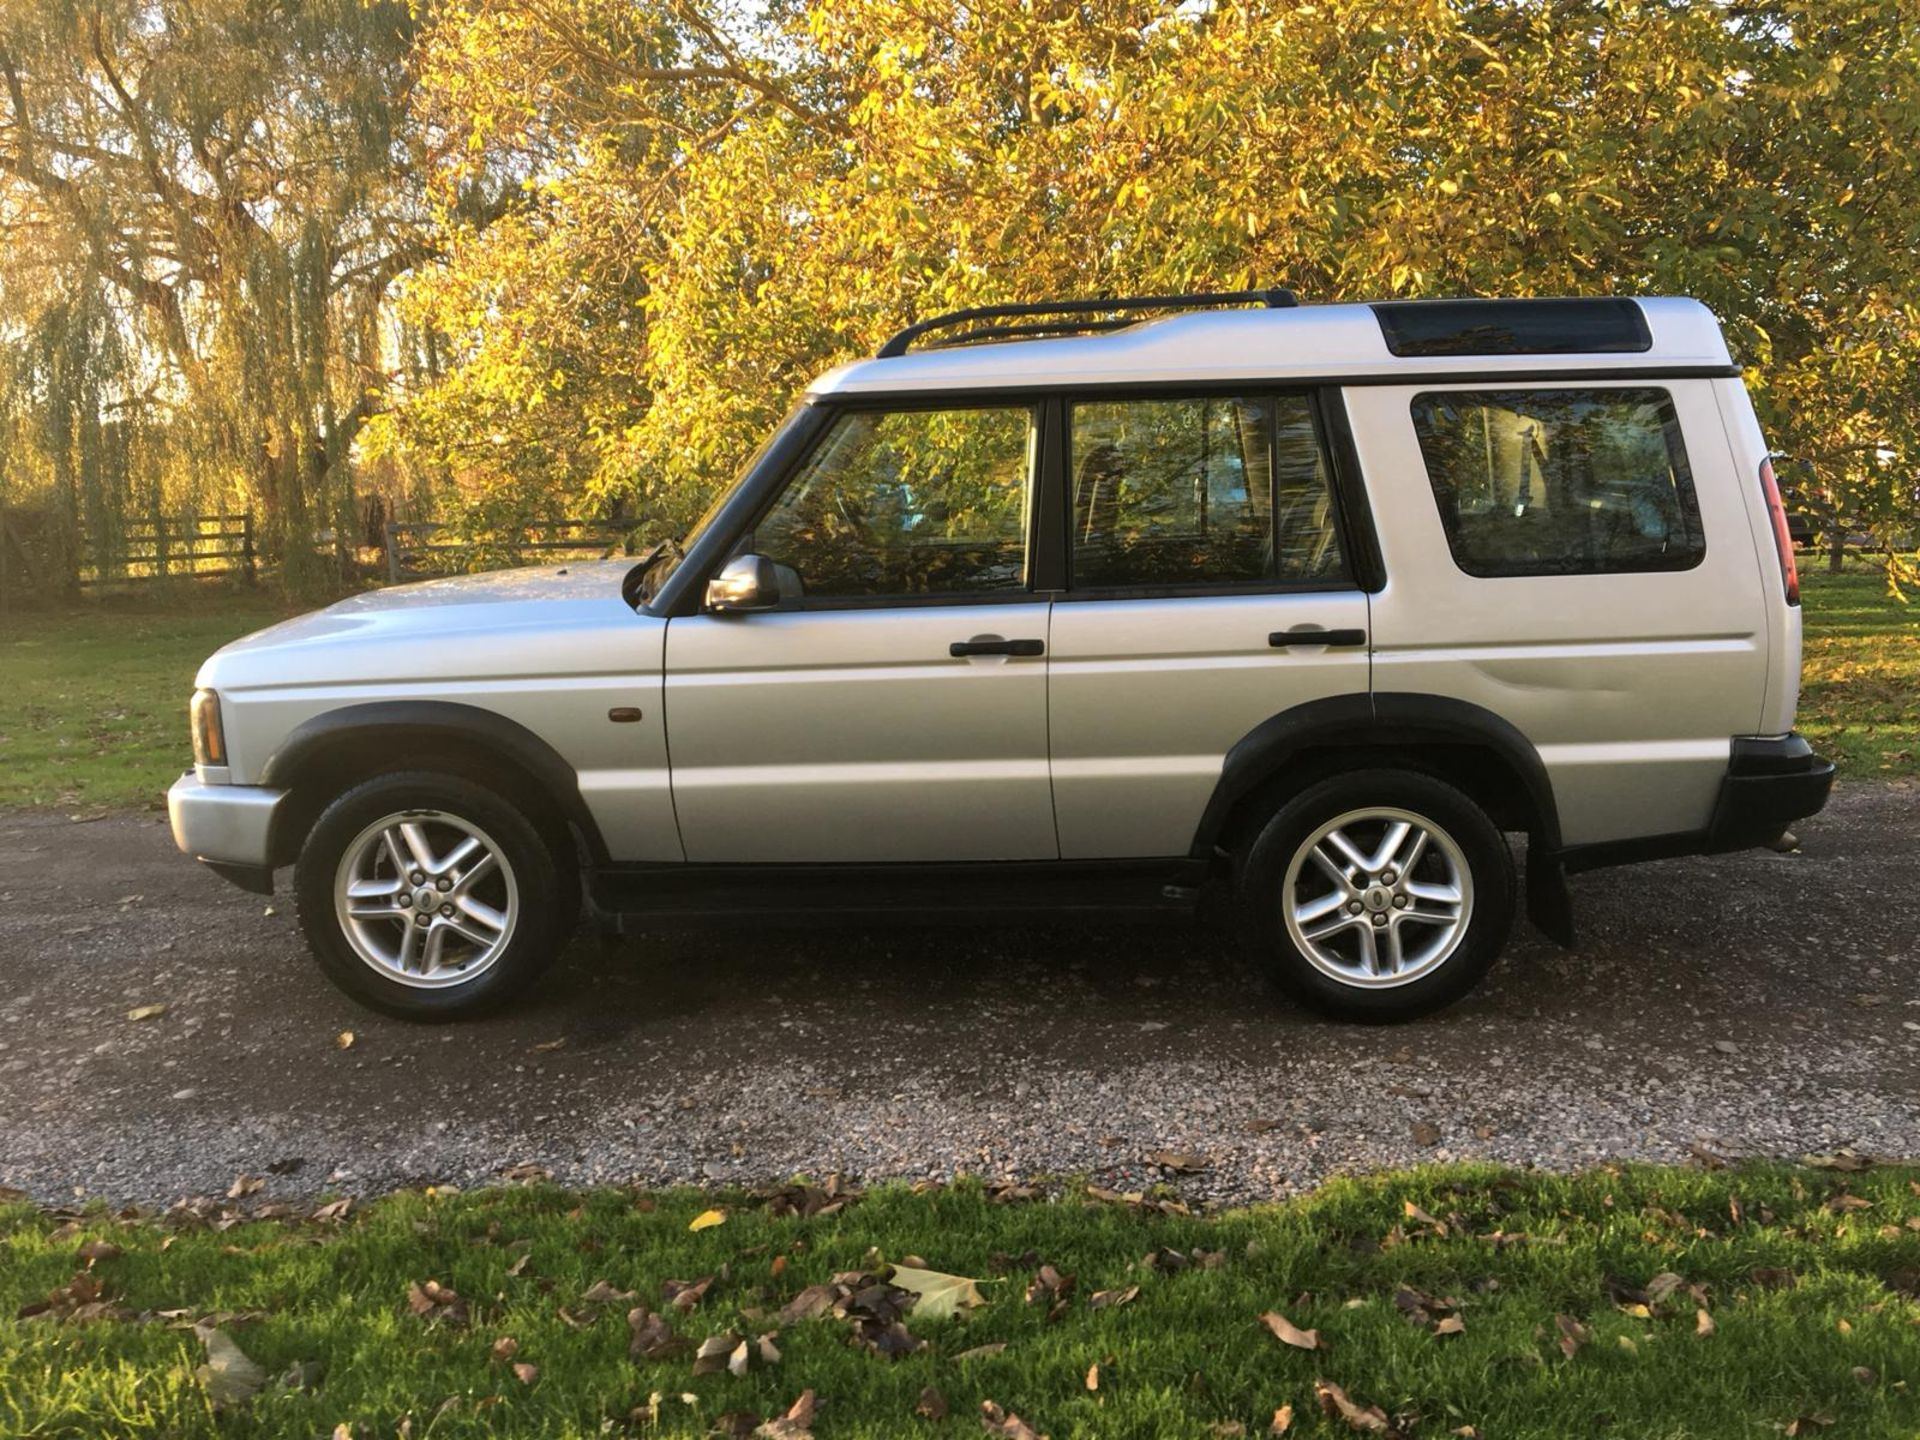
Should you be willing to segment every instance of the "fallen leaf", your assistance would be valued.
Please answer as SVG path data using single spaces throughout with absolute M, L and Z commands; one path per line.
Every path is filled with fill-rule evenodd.
M 974 1279 L 914 1267 L 895 1265 L 889 1278 L 892 1284 L 913 1294 L 916 1298 L 909 1312 L 923 1319 L 951 1318 L 964 1310 L 978 1307 L 986 1303 Z
M 714 1282 L 715 1276 L 709 1275 L 693 1282 L 670 1279 L 663 1283 L 663 1297 L 676 1309 L 686 1313 L 699 1305 Z
M 257 1193 L 264 1187 L 266 1180 L 264 1176 L 241 1174 L 236 1176 L 226 1193 L 228 1199 L 240 1199 Z
M 1328 1380 L 1315 1380 L 1315 1395 L 1327 1415 L 1342 1418 L 1353 1430 L 1371 1433 L 1385 1433 L 1390 1426 L 1384 1411 L 1376 1406 L 1362 1406 L 1352 1401 L 1340 1386 Z
M 79 1247 L 77 1254 L 78 1259 L 91 1265 L 95 1262 L 120 1258 L 124 1254 L 123 1247 L 108 1241 L 95 1239 L 87 1242 Z
M 1206 1170 L 1211 1162 L 1209 1157 L 1197 1153 L 1162 1150 L 1148 1153 L 1144 1158 L 1149 1163 L 1179 1174 L 1195 1174 Z
M 729 1368 L 729 1360 L 736 1348 L 742 1345 L 741 1337 L 728 1333 L 707 1337 L 698 1346 L 693 1364 L 693 1374 L 697 1376 L 718 1373 Z
M 756 1350 L 762 1364 L 770 1366 L 779 1364 L 782 1358 L 782 1354 L 776 1343 L 777 1332 L 771 1331 L 759 1335 L 755 1343 Z
M 1097 1362 L 1090 1365 L 1085 1375 L 1084 1381 L 1085 1387 L 1089 1392 L 1097 1392 L 1099 1388 L 1100 1370 L 1099 1364 Z
M 536 1162 L 526 1161 L 507 1166 L 498 1172 L 502 1179 L 511 1184 L 530 1185 L 550 1182 L 553 1174 L 549 1168 Z
M 1034 1280 L 1027 1287 L 1025 1297 L 1028 1304 L 1044 1305 L 1048 1308 L 1047 1320 L 1052 1323 L 1064 1314 L 1077 1282 L 1075 1276 L 1062 1274 L 1052 1265 L 1043 1263 Z
M 1045 1440 L 1044 1436 L 1035 1431 L 1017 1415 L 1010 1414 L 993 1400 L 984 1400 L 981 1407 L 983 1428 L 988 1435 L 1002 1437 L 1006 1440 Z
M 1269 1429 L 1270 1435 L 1283 1435 L 1291 1429 L 1294 1416 L 1292 1404 L 1284 1404 L 1275 1409 Z
M 1644 1291 L 1649 1305 L 1659 1305 L 1686 1284 L 1685 1278 L 1674 1272 L 1666 1271 L 1658 1274 L 1648 1281 Z
M 1796 1437 L 1808 1434 L 1817 1429 L 1824 1429 L 1832 1426 L 1837 1422 L 1833 1416 L 1823 1413 L 1814 1413 L 1797 1416 L 1786 1425 L 1784 1433 L 1789 1437 Z
M 1301 1330 L 1276 1311 L 1267 1311 L 1260 1316 L 1261 1321 L 1277 1339 L 1289 1346 L 1304 1350 L 1316 1350 L 1320 1347 L 1318 1330 Z
M 816 1407 L 815 1390 L 808 1389 L 803 1391 L 785 1414 L 763 1424 L 754 1434 L 767 1440 L 810 1440 L 812 1424 Z
M 665 1319 L 643 1307 L 636 1307 L 627 1312 L 630 1331 L 629 1356 L 651 1360 L 662 1359 L 683 1349 L 685 1343 L 679 1339 Z
M 1436 1336 L 1443 1336 L 1464 1333 L 1464 1321 L 1459 1315 L 1455 1314 L 1439 1320 L 1434 1327 L 1432 1333 Z
M 737 1378 L 744 1377 L 748 1370 L 752 1352 L 747 1342 L 743 1339 L 729 1354 L 727 1362 L 727 1370 Z
M 534 1053 L 549 1053 L 563 1048 L 566 1044 L 566 1037 L 562 1036 L 551 1040 L 537 1043 L 530 1047 L 530 1051 Z
M 140 1022 L 161 1017 L 167 1013 L 169 1006 L 164 1003 L 141 1005 L 128 1010 L 126 1017 L 129 1022 Z
M 494 1342 L 491 1353 L 494 1360 L 500 1362 L 511 1359 L 518 1351 L 518 1340 L 511 1336 L 501 1336 Z
M 1696 1312 L 1696 1334 L 1702 1336 L 1710 1336 L 1714 1334 L 1717 1328 L 1714 1321 L 1708 1311 L 1700 1307 Z
M 1834 1214 L 1870 1209 L 1873 1202 L 1863 1197 L 1843 1192 L 1830 1197 L 1823 1207 Z
M 1141 1289 L 1137 1284 L 1123 1289 L 1112 1289 L 1093 1292 L 1088 1298 L 1089 1309 L 1101 1309 L 1122 1306 L 1129 1303 L 1139 1295 Z
M 693 1219 L 688 1226 L 689 1231 L 697 1232 L 723 1224 L 728 1216 L 723 1209 L 708 1209 Z
M 817 1284 L 806 1287 L 781 1309 L 778 1317 L 783 1325 L 791 1324 L 826 1313 L 833 1308 L 839 1297 L 839 1288 L 829 1284 Z
M 356 1037 L 354 1032 L 350 1030 L 343 1030 L 336 1035 L 334 1041 L 335 1049 L 344 1050 L 352 1047 L 355 1042 Z
M 581 1295 L 582 1303 L 606 1304 L 631 1300 L 636 1297 L 636 1292 L 619 1290 L 603 1278 L 598 1280 Z
M 1564 1314 L 1555 1314 L 1555 1324 L 1559 1334 L 1559 1347 L 1567 1359 L 1571 1360 L 1578 1350 L 1592 1338 L 1589 1328 L 1572 1317 Z
M 948 1404 L 942 1392 L 936 1387 L 929 1385 L 922 1390 L 914 1413 L 936 1423 L 946 1418 L 949 1412 Z
M 195 1332 L 206 1348 L 208 1361 L 196 1369 L 196 1377 L 204 1387 L 214 1409 L 223 1410 L 238 1407 L 250 1401 L 266 1383 L 267 1377 L 264 1371 L 248 1357 L 224 1331 L 211 1326 L 195 1326 Z
M 1411 1128 L 1411 1134 L 1414 1141 L 1421 1146 L 1430 1147 L 1438 1144 L 1441 1138 L 1441 1133 L 1438 1127 L 1431 1122 L 1422 1120 L 1414 1123 Z
M 408 1305 L 412 1313 L 430 1321 L 444 1321 L 456 1325 L 465 1324 L 467 1317 L 466 1305 L 457 1292 L 440 1284 L 435 1280 L 429 1279 L 423 1283 L 410 1284 L 408 1292 Z
M 1877 1162 L 1874 1156 L 1860 1154 L 1847 1147 L 1843 1147 L 1833 1152 L 1802 1155 L 1802 1163 L 1810 1167 L 1845 1172 L 1857 1172 L 1872 1168 Z
M 522 1384 L 531 1385 L 539 1376 L 539 1367 L 533 1364 L 524 1362 L 514 1362 L 511 1367 L 514 1375 Z
M 343 1197 L 322 1205 L 308 1218 L 312 1221 L 323 1223 L 336 1222 L 344 1218 L 350 1210 L 353 1204 L 352 1197 Z

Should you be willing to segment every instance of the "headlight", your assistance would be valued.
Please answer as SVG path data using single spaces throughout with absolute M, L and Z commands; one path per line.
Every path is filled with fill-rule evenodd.
M 218 695 L 210 689 L 197 689 L 192 696 L 189 709 L 194 762 L 201 765 L 224 766 L 227 761 Z

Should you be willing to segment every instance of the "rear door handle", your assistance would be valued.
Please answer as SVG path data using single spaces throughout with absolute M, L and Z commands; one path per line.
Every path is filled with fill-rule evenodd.
M 1039 639 L 974 639 L 974 640 L 951 642 L 949 649 L 950 656 L 957 658 L 984 655 L 1003 655 L 1025 657 L 1036 657 L 1045 654 L 1045 643 Z
M 1367 634 L 1362 628 L 1345 629 L 1280 631 L 1269 633 L 1268 646 L 1275 648 L 1298 646 L 1354 647 L 1367 645 Z

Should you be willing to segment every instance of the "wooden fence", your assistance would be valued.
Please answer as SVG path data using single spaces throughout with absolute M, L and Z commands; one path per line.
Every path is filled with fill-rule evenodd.
M 121 527 L 118 550 L 83 562 L 78 581 L 81 586 L 193 576 L 241 575 L 251 584 L 257 579 L 257 554 L 253 517 L 248 513 L 126 520 Z
M 394 582 L 462 571 L 477 552 L 496 552 L 510 561 L 523 554 L 537 554 L 553 558 L 600 556 L 621 551 L 625 544 L 625 533 L 611 528 L 603 521 L 560 519 L 527 523 L 516 536 L 484 541 L 461 538 L 445 538 L 449 527 L 435 522 L 387 522 L 384 532 L 389 580 Z
M 257 579 L 258 551 L 251 513 L 160 517 L 123 521 L 105 536 L 75 535 L 72 526 L 50 507 L 0 507 L 0 596 L 46 596 L 86 588 L 178 578 L 238 575 L 252 583 Z

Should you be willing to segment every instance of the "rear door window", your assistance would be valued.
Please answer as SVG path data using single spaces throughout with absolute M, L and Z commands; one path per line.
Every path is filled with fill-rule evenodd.
M 1413 423 L 1453 558 L 1463 572 L 1480 577 L 1571 575 L 1682 570 L 1701 563 L 1705 547 L 1693 481 L 1671 394 L 1658 387 L 1429 392 L 1412 400 Z
M 1248 394 L 1080 401 L 1070 405 L 1069 455 L 1072 502 L 1072 584 L 1075 590 L 1251 589 L 1346 582 L 1324 451 L 1309 399 L 1301 395 Z

